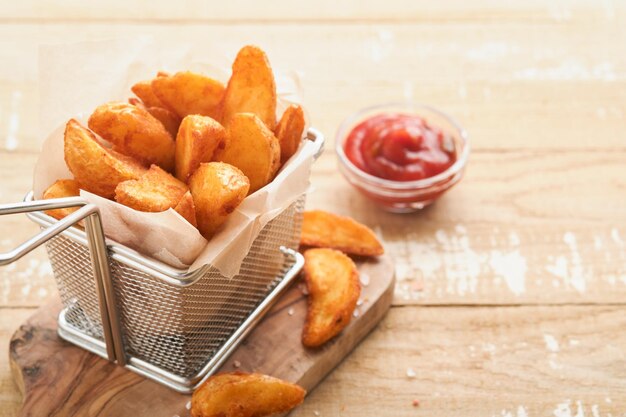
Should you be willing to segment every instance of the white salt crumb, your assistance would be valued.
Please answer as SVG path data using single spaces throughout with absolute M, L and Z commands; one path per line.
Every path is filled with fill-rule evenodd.
M 592 412 L 592 416 L 595 417 L 600 417 L 599 408 L 597 404 L 593 404 L 591 408 Z
M 353 317 L 356 318 L 359 316 L 359 313 L 356 309 L 353 313 Z
M 241 365 L 240 361 L 236 360 L 233 362 L 233 366 L 236 368 L 239 368 Z
M 191 407 L 191 401 L 188 401 L 185 406 L 188 411 Z
M 360 277 L 360 281 L 362 285 L 366 287 L 368 286 L 370 282 L 370 278 L 368 274 L 361 273 Z
M 288 314 L 289 316 L 293 316 L 294 312 L 294 310 L 295 309 L 291 308 L 288 310 Z
M 580 344 L 580 341 L 575 339 L 571 339 L 569 342 L 570 346 L 576 346 Z
M 319 411 L 315 410 L 313 414 L 316 416 L 319 416 L 320 415 Z
M 177 415 L 172 416 L 175 417 L 180 417 L 180 416 L 176 414 Z
M 363 305 L 363 300 L 361 299 L 359 299 L 356 304 L 358 306 L 359 306 Z
M 300 282 L 299 287 L 300 290 L 303 295 L 309 295 L 308 288 L 305 283 L 301 283 Z
M 612 402 L 611 398 L 607 397 L 606 396 L 605 400 L 607 403 L 611 403 Z
M 544 334 L 544 339 L 547 349 L 552 352 L 558 352 L 559 350 L 559 344 L 555 337 L 549 334 Z
M 416 378 L 417 375 L 415 371 L 411 368 L 407 368 L 406 372 L 406 376 L 411 379 Z

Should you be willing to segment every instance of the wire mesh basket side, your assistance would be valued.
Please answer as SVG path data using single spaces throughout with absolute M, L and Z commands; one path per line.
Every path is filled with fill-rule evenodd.
M 88 247 L 76 242 L 60 234 L 46 243 L 46 247 L 61 299 L 66 309 L 66 320 L 74 328 L 98 340 L 104 340 L 102 324 L 95 280 Z
M 146 273 L 114 260 L 111 263 L 111 270 L 122 326 L 127 354 L 184 378 L 193 378 L 222 345 L 241 325 L 245 320 L 281 280 L 292 265 L 292 260 L 287 261 L 279 247 L 297 248 L 299 242 L 304 196 L 266 225 L 254 242 L 241 267 L 240 273 L 232 278 L 223 277 L 216 268 L 207 267 L 203 275 L 192 284 L 183 287 L 167 283 Z

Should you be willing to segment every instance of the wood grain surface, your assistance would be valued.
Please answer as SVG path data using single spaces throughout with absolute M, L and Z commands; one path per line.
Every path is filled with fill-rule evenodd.
M 396 259 L 397 281 L 392 311 L 366 341 L 312 393 L 295 415 L 365 416 L 382 414 L 444 416 L 622 416 L 626 411 L 625 342 L 620 331 L 626 299 L 626 75 L 626 3 L 614 0 L 541 1 L 434 1 L 262 2 L 186 2 L 142 1 L 129 4 L 114 0 L 96 5 L 75 1 L 46 3 L 30 0 L 0 5 L 0 198 L 2 202 L 20 200 L 31 185 L 32 168 L 43 136 L 38 130 L 38 44 L 118 37 L 152 36 L 165 47 L 212 42 L 232 56 L 243 43 L 257 43 L 267 50 L 275 68 L 301 71 L 307 109 L 314 124 L 328 136 L 329 146 L 314 168 L 308 208 L 321 208 L 352 216 L 372 227 L 384 238 L 388 252 Z M 473 149 L 465 179 L 434 206 L 415 215 L 397 216 L 380 212 L 350 188 L 337 171 L 332 145 L 338 124 L 351 113 L 368 105 L 408 99 L 437 106 L 455 117 L 468 130 Z M 17 325 L 56 292 L 44 251 L 39 251 L 0 272 L 0 349 L 8 349 L 8 339 Z M 15 416 L 21 398 L 10 378 L 8 361 L 0 359 L 0 417 Z M 27 219 L 0 218 L 0 249 L 10 248 L 37 230 Z M 414 379 L 405 376 L 409 367 L 418 375 Z
M 10 342 L 10 363 L 18 386 L 24 397 L 24 404 L 18 415 L 22 416 L 147 417 L 158 415 L 186 415 L 190 395 L 183 395 L 113 364 L 101 358 L 62 340 L 56 334 L 57 326 L 56 319 L 62 307 L 59 299 L 40 308 L 19 327 Z M 260 372 L 296 383 L 310 391 L 349 354 L 368 333 L 373 329 L 389 310 L 393 294 L 394 275 L 392 259 L 387 256 L 377 259 L 362 260 L 357 262 L 361 277 L 367 277 L 355 315 L 342 333 L 319 349 L 306 349 L 300 339 L 307 308 L 307 300 L 299 285 L 294 285 L 285 293 L 254 330 L 229 358 L 220 371 Z

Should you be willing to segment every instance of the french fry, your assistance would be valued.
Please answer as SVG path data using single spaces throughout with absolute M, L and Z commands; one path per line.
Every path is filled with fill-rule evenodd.
M 339 216 L 334 214 L 319 210 L 304 212 L 303 218 L 301 239 L 300 244 L 304 246 L 333 248 L 349 254 L 364 256 L 380 256 L 385 252 L 383 247 L 372 230 L 348 217 Z
M 304 274 L 308 292 L 308 306 L 306 320 L 302 335 L 302 343 L 308 347 L 316 347 L 320 346 L 338 334 L 349 324 L 360 294 L 360 285 L 358 271 L 353 261 L 343 253 L 333 249 L 322 248 L 307 250 L 304 254 L 305 261 Z
M 195 207 L 192 196 L 190 191 L 187 191 L 183 196 L 179 202 L 174 209 L 177 212 L 191 224 L 197 228 L 197 221 Z
M 175 113 L 181 118 L 191 114 L 197 114 L 211 117 L 215 119 L 219 120 L 220 110 L 220 105 L 224 92 L 224 87 L 222 83 L 204 75 L 191 72 L 179 72 L 171 76 L 163 75 L 152 80 L 152 89 L 155 94 L 164 105 Z
M 226 220 L 229 214 L 233 212 L 244 199 L 248 193 L 250 184 L 248 178 L 237 168 L 229 164 L 218 162 L 201 163 L 189 180 L 189 186 L 195 207 L 199 232 L 209 240 Z
M 281 164 L 284 164 L 297 150 L 301 142 L 305 123 L 304 114 L 301 107 L 297 105 L 291 105 L 286 109 L 276 127 L 275 131 L 275 135 L 280 144 L 281 156 Z
M 188 178 L 198 167 L 202 163 L 211 161 L 217 149 L 224 147 L 225 135 L 225 129 L 217 122 L 208 116 L 190 115 L 184 118 L 180 126 L 176 140 L 175 161 L 175 169 L 176 177 L 183 182 L 187 182 Z
M 236 113 L 254 113 L 264 122 L 269 129 L 273 131 L 276 123 L 276 87 L 273 73 L 266 55 L 261 49 L 255 46 L 245 46 L 239 52 L 232 66 L 232 74 L 225 91 L 222 106 L 222 124 L 227 127 Z
M 161 122 L 154 117 L 147 111 L 140 107 L 123 102 L 110 102 L 97 107 L 89 119 L 88 124 L 89 128 L 113 145 L 114 150 L 134 158 L 146 165 L 156 164 L 169 171 L 174 170 L 174 153 L 175 145 L 172 137 Z
M 141 81 L 135 84 L 131 87 L 131 91 L 141 100 L 146 107 L 163 107 L 164 105 L 154 93 L 152 89 L 152 80 L 145 81 Z
M 80 194 L 79 184 L 73 179 L 59 179 L 43 192 L 43 199 L 51 199 L 76 196 Z M 79 209 L 77 207 L 51 210 L 44 211 L 45 213 L 59 220 Z
M 261 417 L 281 413 L 285 413 L 302 403 L 306 394 L 305 390 L 299 386 L 276 378 L 256 373 L 251 374 L 240 372 L 213 375 L 193 393 L 191 403 L 191 417 Z
M 183 197 L 188 191 L 187 186 L 159 167 L 153 164 L 139 179 L 126 181 L 119 183 L 115 190 L 115 200 L 119 203 L 139 211 L 150 212 L 161 212 L 177 206 Z
M 64 155 L 67 166 L 72 173 L 80 188 L 106 198 L 113 198 L 115 194 L 115 189 L 118 183 L 125 181 L 139 178 L 146 170 L 139 162 L 132 158 L 103 147 L 97 140 L 94 134 L 75 120 L 71 119 L 66 126 L 64 137 Z
M 273 178 L 280 166 L 280 146 L 276 137 L 258 117 L 251 113 L 239 113 L 234 115 L 227 129 L 224 149 L 216 152 L 215 159 L 236 166 L 247 176 L 250 182 L 250 194 L 269 183 Z

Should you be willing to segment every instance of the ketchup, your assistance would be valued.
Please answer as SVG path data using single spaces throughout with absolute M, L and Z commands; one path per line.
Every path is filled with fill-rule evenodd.
M 350 132 L 345 141 L 344 147 L 347 158 L 357 167 L 364 172 L 383 179 L 398 181 L 410 181 L 428 178 L 436 175 L 446 170 L 453 165 L 457 158 L 452 137 L 446 134 L 436 127 L 430 125 L 420 116 L 397 113 L 374 115 L 360 123 Z

